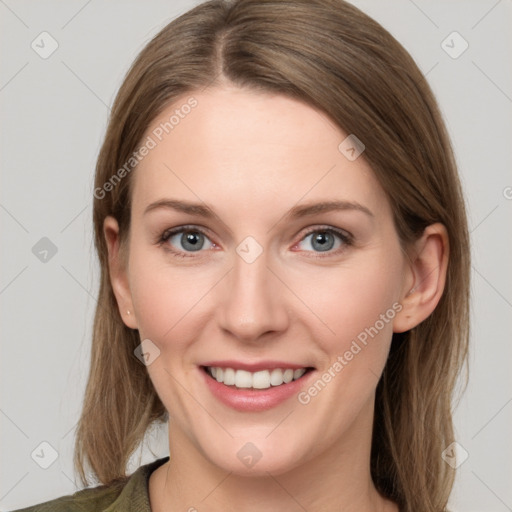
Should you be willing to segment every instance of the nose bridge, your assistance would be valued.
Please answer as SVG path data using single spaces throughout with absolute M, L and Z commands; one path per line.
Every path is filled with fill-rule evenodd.
M 287 308 L 285 307 L 282 286 L 279 286 L 279 282 L 267 267 L 269 257 L 264 250 L 257 255 L 254 248 L 249 240 L 245 246 L 243 241 L 237 249 L 237 253 L 234 257 L 233 267 L 228 276 L 224 289 L 225 296 L 219 306 L 219 322 L 223 329 L 230 331 L 235 337 L 248 341 L 255 340 L 264 333 L 281 331 L 287 328 L 288 322 Z

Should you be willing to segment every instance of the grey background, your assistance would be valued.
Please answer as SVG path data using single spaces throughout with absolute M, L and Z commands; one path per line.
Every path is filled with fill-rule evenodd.
M 0 506 L 2 511 L 37 503 L 76 491 L 72 462 L 73 439 L 88 370 L 91 327 L 97 288 L 98 270 L 92 247 L 91 212 L 93 170 L 111 104 L 127 68 L 145 43 L 166 23 L 199 2 L 193 1 L 44 1 L 0 0 L 0 33 L 2 53 L 0 70 L 1 160 L 0 222 L 2 227 L 0 293 L 2 344 L 0 366 L 1 391 L 0 418 L 1 437 Z M 455 148 L 468 203 L 473 252 L 472 294 L 473 292 L 470 385 L 456 412 L 457 441 L 469 456 L 460 467 L 451 502 L 452 511 L 512 511 L 512 444 L 509 431 L 512 423 L 511 344 L 512 273 L 511 268 L 512 142 L 512 0 L 353 0 L 355 4 L 380 22 L 408 49 L 426 75 L 441 105 Z M 166 430 L 153 430 L 147 447 L 132 458 L 130 469 L 167 454 Z M 39 34 L 45 30 L 59 43 L 56 51 L 45 60 L 31 47 L 33 41 L 43 47 Z M 458 35 L 441 43 L 455 30 L 470 44 L 467 50 L 455 59 L 446 53 L 447 44 L 453 54 L 463 48 Z M 52 448 L 59 456 L 46 470 L 39 465 L 51 462 Z M 53 255 L 46 236 L 58 251 Z M 46 51 L 51 40 L 45 38 Z

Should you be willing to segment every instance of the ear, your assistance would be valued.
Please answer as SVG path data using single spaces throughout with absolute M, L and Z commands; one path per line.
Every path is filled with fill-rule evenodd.
M 444 225 L 436 222 L 425 229 L 421 238 L 416 241 L 410 251 L 410 261 L 407 268 L 401 300 L 402 310 L 395 316 L 393 324 L 393 331 L 399 333 L 412 329 L 426 319 L 434 310 L 442 296 L 445 285 L 449 254 L 449 241 L 447 231 Z
M 126 268 L 120 253 L 120 247 L 119 226 L 117 220 L 111 216 L 107 216 L 104 221 L 103 230 L 108 250 L 109 258 L 109 271 L 111 284 L 116 298 L 121 318 L 127 327 L 134 329 L 138 329 L 137 322 L 132 300 Z

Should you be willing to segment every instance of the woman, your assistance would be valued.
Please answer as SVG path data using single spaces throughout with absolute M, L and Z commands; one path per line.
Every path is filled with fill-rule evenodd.
M 454 384 L 468 352 L 469 245 L 464 203 L 450 144 L 432 92 L 411 57 L 387 31 L 356 8 L 341 0 L 215 0 L 199 5 L 165 27 L 139 54 L 117 96 L 96 169 L 94 209 L 95 238 L 102 274 L 94 328 L 90 375 L 76 439 L 75 465 L 85 485 L 87 465 L 101 485 L 26 510 L 174 510 L 445 511 L 455 472 L 440 455 L 453 441 L 451 402 Z M 126 463 L 152 424 L 169 420 L 169 455 L 126 476 Z

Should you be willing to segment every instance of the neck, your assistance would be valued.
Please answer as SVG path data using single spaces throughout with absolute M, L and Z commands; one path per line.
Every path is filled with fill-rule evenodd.
M 226 471 L 213 464 L 193 446 L 188 437 L 176 425 L 169 429 L 170 460 L 151 475 L 150 482 L 151 508 L 153 512 L 196 511 L 226 512 L 242 510 L 246 512 L 259 512 L 263 510 L 277 510 L 318 512 L 398 512 L 396 505 L 380 495 L 373 484 L 370 472 L 370 456 L 373 408 L 365 421 L 355 421 L 349 432 L 326 452 L 303 462 L 285 473 L 273 474 L 270 470 L 263 476 L 249 477 Z

